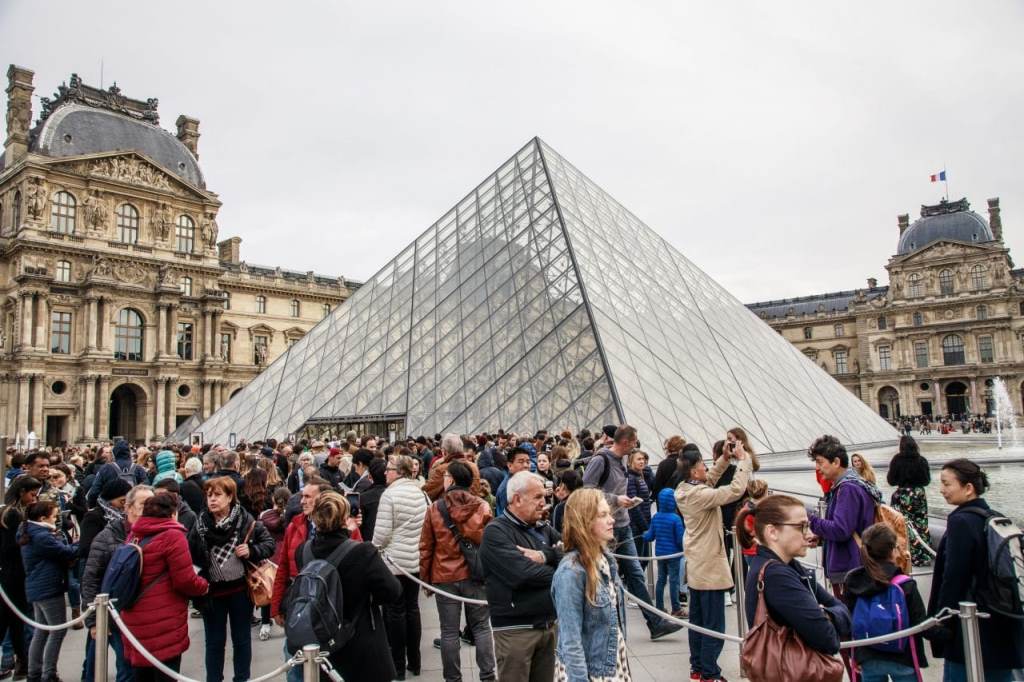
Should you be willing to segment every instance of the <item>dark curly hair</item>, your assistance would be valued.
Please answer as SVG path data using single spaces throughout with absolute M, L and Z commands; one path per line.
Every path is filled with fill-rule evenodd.
M 830 462 L 834 462 L 838 460 L 839 465 L 844 468 L 849 467 L 849 458 L 845 447 L 835 436 L 829 435 L 823 435 L 815 440 L 808 449 L 808 456 L 812 461 L 819 456 Z
M 890 486 L 901 487 L 926 487 L 931 483 L 930 469 L 927 459 L 921 455 L 916 441 L 911 436 L 903 436 L 900 441 L 899 451 L 890 462 L 887 474 L 887 481 Z

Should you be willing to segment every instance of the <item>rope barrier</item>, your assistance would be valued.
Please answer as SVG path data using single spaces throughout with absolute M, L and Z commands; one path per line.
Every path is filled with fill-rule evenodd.
M 908 533 L 917 544 L 923 548 L 933 557 L 937 557 L 937 552 L 927 543 L 922 539 L 910 523 L 908 521 L 907 525 Z
M 715 631 L 693 624 L 689 621 L 675 617 L 648 604 L 638 597 L 626 590 L 624 586 L 622 588 L 625 595 L 634 601 L 641 608 L 657 615 L 667 621 L 680 625 L 685 628 L 705 635 L 731 642 L 740 643 L 744 642 L 743 638 Z
M 157 669 L 166 676 L 181 682 L 201 682 L 183 675 L 167 666 L 157 658 L 143 646 L 122 620 L 120 615 L 115 607 L 111 604 L 108 608 L 108 613 L 115 623 L 123 635 L 134 648 L 148 661 Z
M 840 649 L 852 649 L 863 646 L 870 646 L 908 637 L 930 629 L 942 622 L 958 615 L 958 611 L 946 607 L 933 617 L 929 618 L 917 625 L 897 632 L 875 637 L 841 642 Z
M 421 580 L 414 575 L 410 573 L 396 563 L 386 554 L 381 553 L 386 562 L 398 570 L 406 577 L 428 590 L 437 594 L 463 603 L 477 605 L 488 605 L 488 601 L 463 597 L 438 588 Z
M 91 605 L 76 618 L 60 624 L 53 625 L 49 625 L 37 622 L 22 613 L 9 597 L 4 590 L 0 586 L 0 596 L 15 615 L 27 624 L 34 628 L 48 632 L 53 632 L 68 629 L 80 623 L 83 623 L 88 616 L 95 611 L 95 606 Z
M 685 555 L 685 551 L 681 551 L 679 552 L 667 555 L 651 556 L 623 555 L 612 553 L 608 553 L 613 557 L 617 559 L 625 559 L 627 560 L 632 559 L 640 561 L 663 560 L 675 559 L 683 557 Z

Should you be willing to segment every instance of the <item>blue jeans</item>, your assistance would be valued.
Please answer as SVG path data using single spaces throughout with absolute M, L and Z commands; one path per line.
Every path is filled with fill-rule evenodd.
M 724 597 L 727 590 L 702 590 L 691 588 L 689 592 L 689 602 L 690 622 L 701 627 L 719 632 L 725 633 L 725 614 Z M 701 634 L 690 629 L 688 633 L 691 671 L 699 672 L 704 678 L 715 678 L 722 673 L 717 661 L 724 644 L 723 640 Z
M 109 636 L 109 644 L 114 653 L 116 665 L 116 682 L 132 682 L 134 678 L 133 668 L 124 657 L 123 640 L 121 635 L 116 626 L 111 623 L 112 630 Z M 82 682 L 93 682 L 95 675 L 96 640 L 87 634 L 85 658 L 83 665 Z
M 861 674 L 863 682 L 888 682 L 891 678 L 892 682 L 917 682 L 918 678 L 915 670 L 912 666 L 908 666 L 893 662 L 876 659 L 868 659 L 861 664 Z
M 244 682 L 249 679 L 252 653 L 250 619 L 254 607 L 244 589 L 228 595 L 209 598 L 207 607 L 203 617 L 206 643 L 205 657 L 207 682 L 222 682 L 228 623 L 230 624 L 233 653 L 233 682 Z
M 643 570 L 638 559 L 632 558 L 630 559 L 617 559 L 619 573 L 624 582 L 628 591 L 649 605 L 651 600 L 646 584 Z M 636 557 L 636 548 L 629 525 L 614 528 L 615 553 Z M 649 629 L 659 624 L 662 620 L 645 609 L 640 609 Z
M 966 682 L 967 678 L 965 665 L 946 660 L 944 664 L 943 677 L 943 682 Z M 1010 682 L 1013 678 L 1013 673 L 1011 669 L 1002 669 L 984 668 L 984 678 L 985 682 Z
M 660 610 L 664 611 L 664 589 L 667 581 L 669 589 L 669 594 L 672 610 L 676 612 L 680 607 L 679 595 L 680 589 L 680 571 L 681 565 L 679 561 L 672 559 L 666 560 L 658 560 L 658 571 L 655 594 L 656 598 L 656 607 Z
M 299 666 L 293 666 L 289 668 L 286 674 L 286 682 L 303 682 L 303 668 L 300 664 Z M 288 652 L 287 639 L 284 645 L 284 656 L 286 660 L 290 660 L 293 656 Z

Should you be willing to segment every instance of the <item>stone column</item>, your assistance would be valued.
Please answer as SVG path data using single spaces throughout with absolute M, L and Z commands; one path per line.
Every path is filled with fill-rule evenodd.
M 49 341 L 47 333 L 49 318 L 49 312 L 50 306 L 47 294 L 39 294 L 37 297 L 36 310 L 36 348 L 45 352 L 49 352 Z
M 21 292 L 21 311 L 20 315 L 21 331 L 21 346 L 23 350 L 31 349 L 32 343 L 32 309 L 33 305 L 31 292 Z
M 179 382 L 178 378 L 168 379 L 167 390 L 168 401 L 167 424 L 166 433 L 170 435 L 176 428 L 177 389 Z
M 222 404 L 222 382 L 214 379 L 212 387 L 212 412 L 219 410 Z
M 210 380 L 206 379 L 201 379 L 199 383 L 201 387 L 201 401 L 200 414 L 204 420 L 209 417 L 211 404 L 211 394 L 212 384 Z
M 81 378 L 83 404 L 81 409 L 82 415 L 82 425 L 81 434 L 83 439 L 90 440 L 95 439 L 96 429 L 95 409 L 96 405 L 96 394 L 95 389 L 96 379 L 94 375 L 86 375 Z
M 12 443 L 17 432 L 18 381 L 16 375 L 8 374 L 5 379 L 4 390 L 7 397 L 7 408 L 3 425 L 5 434 L 7 434 Z
M 45 375 L 41 374 L 36 374 L 32 376 L 32 391 L 31 428 L 37 435 L 41 443 L 45 442 L 43 414 L 43 387 Z
M 168 307 L 168 313 L 169 317 L 165 351 L 167 355 L 172 356 L 176 355 L 175 341 L 177 332 L 177 326 L 178 318 L 177 316 L 178 306 L 171 303 Z
M 203 314 L 202 345 L 202 354 L 201 359 L 205 361 L 209 361 L 211 354 L 211 347 L 210 340 L 211 336 L 212 320 L 213 316 L 212 312 L 204 309 Z
M 157 304 L 158 322 L 157 332 L 156 355 L 157 359 L 163 357 L 165 353 L 167 330 L 167 306 L 164 304 Z
M 21 441 L 24 445 L 28 433 L 29 413 L 29 375 L 22 374 L 17 376 L 18 396 L 15 438 L 21 435 Z
M 971 403 L 968 411 L 972 414 L 978 413 L 981 407 L 977 389 L 977 380 L 973 376 L 970 380 L 970 397 Z
M 99 385 L 97 427 L 96 431 L 97 437 L 105 440 L 110 437 L 109 428 L 110 389 L 111 377 L 108 375 L 103 375 L 99 377 Z
M 154 381 L 154 418 L 153 423 L 154 435 L 165 437 L 169 434 L 164 431 L 166 422 L 164 409 L 165 403 L 166 379 L 162 377 L 157 377 Z
M 97 349 L 98 313 L 98 303 L 95 297 L 88 297 L 87 302 L 86 329 L 86 350 L 88 351 Z
M 942 404 L 941 395 L 940 382 L 936 380 L 933 383 L 935 398 L 934 415 L 944 415 L 947 411 Z

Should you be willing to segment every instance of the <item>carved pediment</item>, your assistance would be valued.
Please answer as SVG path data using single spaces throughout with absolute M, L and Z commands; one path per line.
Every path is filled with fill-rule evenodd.
M 163 169 L 144 155 L 134 152 L 117 154 L 108 154 L 81 158 L 74 160 L 64 160 L 50 165 L 52 169 L 82 176 L 101 178 L 190 198 L 209 199 L 204 194 Z

